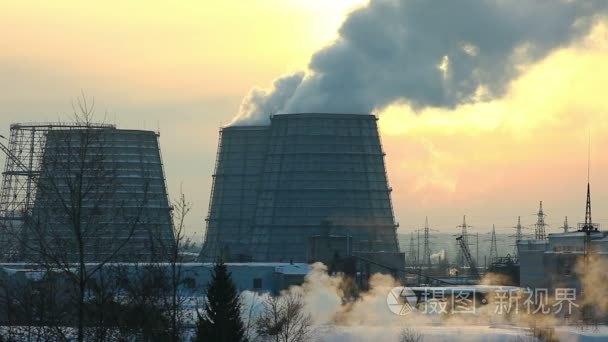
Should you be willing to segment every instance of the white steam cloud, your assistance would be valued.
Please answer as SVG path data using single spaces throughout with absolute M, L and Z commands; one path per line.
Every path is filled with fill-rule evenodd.
M 416 110 L 429 106 L 452 108 L 460 104 L 493 99 L 503 95 L 509 83 L 527 65 L 543 58 L 556 49 L 567 45 L 587 34 L 594 23 L 604 17 L 608 9 L 608 0 L 543 0 L 531 1 L 475 0 L 446 1 L 441 0 L 371 0 L 367 6 L 351 13 L 341 27 L 337 41 L 312 55 L 308 71 L 277 78 L 270 90 L 254 89 L 244 100 L 233 125 L 267 124 L 269 115 L 296 112 L 369 113 L 395 103 L 406 103 Z M 479 89 L 484 89 L 484 97 L 478 97 Z
M 370 291 L 360 293 L 358 298 L 346 302 L 350 279 L 327 274 L 327 267 L 320 263 L 315 263 L 301 286 L 294 286 L 283 292 L 281 296 L 296 294 L 303 298 L 305 310 L 312 315 L 315 334 L 319 341 L 331 342 L 354 341 L 397 341 L 402 329 L 408 329 L 425 336 L 423 341 L 497 341 L 534 340 L 521 338 L 530 332 L 515 322 L 510 322 L 511 317 L 504 317 L 495 314 L 493 304 L 478 308 L 477 314 L 471 315 L 448 315 L 424 314 L 416 309 L 405 315 L 397 315 L 390 310 L 387 304 L 387 296 L 394 287 L 401 284 L 389 275 L 375 274 L 370 279 Z M 251 335 L 253 325 L 269 295 L 246 291 L 241 294 L 245 324 Z M 525 324 L 538 318 L 526 316 L 521 323 Z M 494 324 L 504 324 L 504 328 L 490 327 L 490 321 Z M 543 322 L 548 326 L 553 326 L 556 322 Z
M 443 249 L 439 251 L 439 252 L 431 254 L 430 258 L 432 263 L 437 263 L 442 260 L 445 260 L 446 258 L 446 253 L 445 249 Z

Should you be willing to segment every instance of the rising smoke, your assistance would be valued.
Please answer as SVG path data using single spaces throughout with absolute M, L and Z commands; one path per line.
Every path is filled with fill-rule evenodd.
M 269 114 L 303 112 L 353 113 L 369 113 L 395 103 L 407 104 L 417 111 L 426 107 L 441 107 L 452 108 L 460 104 L 491 100 L 504 94 L 509 83 L 528 65 L 543 58 L 556 49 L 567 45 L 588 33 L 594 22 L 602 19 L 608 8 L 608 0 L 547 0 L 525 1 L 489 0 L 371 0 L 368 5 L 351 13 L 340 28 L 338 40 L 312 55 L 308 71 L 284 76 L 276 79 L 271 90 L 254 89 L 244 100 L 233 125 L 267 124 Z

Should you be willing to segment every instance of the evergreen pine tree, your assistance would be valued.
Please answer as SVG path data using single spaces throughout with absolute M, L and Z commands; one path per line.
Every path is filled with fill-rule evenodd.
M 217 342 L 238 342 L 247 341 L 244 325 L 241 318 L 241 307 L 239 295 L 228 271 L 226 265 L 220 261 L 214 265 L 211 282 L 207 285 L 207 296 L 204 302 L 203 311 L 199 316 L 196 334 L 194 341 Z

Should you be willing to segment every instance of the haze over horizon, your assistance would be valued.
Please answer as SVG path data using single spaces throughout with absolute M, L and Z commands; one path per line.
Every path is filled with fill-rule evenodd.
M 591 177 L 594 220 L 608 228 L 608 154 L 608 104 L 602 91 L 608 82 L 608 23 L 605 6 L 599 1 L 583 1 L 576 13 L 564 12 L 567 1 L 541 1 L 539 5 L 505 4 L 490 17 L 502 20 L 494 28 L 508 28 L 500 34 L 517 35 L 516 27 L 534 27 L 533 34 L 512 37 L 507 45 L 495 40 L 496 29 L 483 32 L 464 27 L 469 20 L 482 20 L 488 1 L 468 0 L 443 11 L 429 11 L 420 1 L 372 0 L 375 10 L 361 9 L 368 1 L 354 0 L 237 1 L 166 4 L 109 1 L 95 5 L 76 1 L 34 2 L 0 2 L 0 134 L 7 135 L 11 122 L 68 120 L 72 101 L 82 91 L 95 98 L 99 117 L 122 128 L 159 129 L 170 195 L 175 199 L 181 186 L 194 207 L 188 220 L 188 231 L 203 236 L 219 129 L 245 110 L 251 88 L 267 89 L 257 94 L 269 95 L 274 81 L 285 75 L 303 74 L 295 86 L 308 82 L 290 103 L 263 107 L 262 114 L 279 108 L 302 109 L 301 101 L 330 88 L 307 85 L 323 84 L 319 77 L 333 85 L 336 67 L 330 56 L 357 56 L 351 60 L 342 58 L 344 71 L 360 70 L 364 77 L 337 83 L 342 101 L 357 93 L 365 111 L 378 114 L 395 211 L 402 235 L 423 226 L 426 215 L 434 229 L 455 232 L 464 214 L 473 231 L 487 232 L 494 222 L 498 231 L 507 232 L 521 215 L 523 224 L 531 226 L 542 199 L 550 232 L 558 232 L 566 214 L 571 224 L 583 221 L 587 173 L 587 142 L 591 135 Z M 387 25 L 365 25 L 367 16 L 382 14 L 380 3 L 398 7 L 406 17 L 412 8 L 421 23 L 406 20 L 401 33 L 383 31 L 398 16 L 386 19 Z M 530 9 L 552 19 L 544 32 L 520 14 Z M 311 108 L 342 109 L 340 101 L 317 101 Z M 425 32 L 437 40 L 421 43 L 403 32 Z M 396 79 L 381 83 L 391 74 L 376 66 L 386 60 Z M 408 48 L 413 44 L 425 58 L 416 60 Z M 390 45 L 369 37 L 390 37 Z M 567 38 L 552 38 L 567 31 Z M 418 84 L 428 88 L 420 95 Z M 425 96 L 436 90 L 438 97 Z M 439 22 L 445 26 L 424 26 Z M 352 52 L 375 52 L 357 55 Z

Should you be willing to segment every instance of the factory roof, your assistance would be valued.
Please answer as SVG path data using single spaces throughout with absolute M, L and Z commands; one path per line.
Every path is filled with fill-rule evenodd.
M 530 239 L 528 240 L 522 240 L 518 241 L 518 244 L 536 244 L 540 245 L 543 244 L 547 244 L 548 242 L 548 240 L 540 240 Z
M 560 233 L 553 233 L 549 234 L 549 238 L 560 238 L 579 237 L 583 237 L 587 234 L 586 233 L 582 231 L 572 231 L 574 232 Z M 590 236 L 591 236 L 591 238 L 595 240 L 604 238 L 606 236 L 605 232 L 592 232 Z

